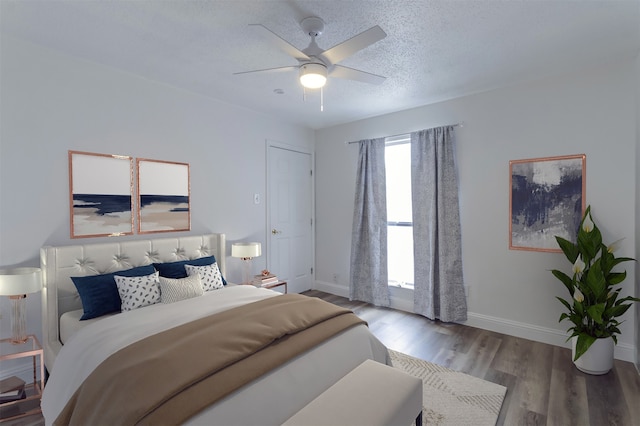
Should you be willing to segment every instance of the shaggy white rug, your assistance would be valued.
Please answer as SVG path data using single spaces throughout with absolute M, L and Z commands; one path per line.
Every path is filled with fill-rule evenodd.
M 423 383 L 423 421 L 425 425 L 452 426 L 472 425 L 476 426 L 487 425 L 495 426 L 506 392 L 506 387 L 437 365 L 427 361 L 415 358 L 389 349 L 393 366 L 421 379 Z

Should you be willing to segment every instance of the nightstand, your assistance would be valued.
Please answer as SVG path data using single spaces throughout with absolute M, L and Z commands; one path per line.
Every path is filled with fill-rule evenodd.
M 41 412 L 40 405 L 45 375 L 44 371 L 43 352 L 42 346 L 34 335 L 28 335 L 26 343 L 16 344 L 12 344 L 9 338 L 0 340 L 0 362 L 13 359 L 32 357 L 33 382 L 25 384 L 26 398 L 0 404 L 0 422 L 12 420 Z M 40 381 L 37 380 L 37 374 L 39 368 L 40 374 Z
M 286 295 L 287 291 L 287 282 L 285 281 L 278 281 L 278 282 L 267 284 L 259 286 L 260 287 L 268 289 L 272 289 L 277 287 L 284 286 L 284 292 Z
M 278 282 L 261 285 L 261 284 L 253 282 L 237 284 L 238 285 L 252 285 L 258 288 L 272 289 L 277 287 L 284 286 L 284 292 L 286 295 L 287 291 L 287 282 L 285 281 L 278 281 Z M 230 285 L 234 285 L 236 284 L 232 284 Z

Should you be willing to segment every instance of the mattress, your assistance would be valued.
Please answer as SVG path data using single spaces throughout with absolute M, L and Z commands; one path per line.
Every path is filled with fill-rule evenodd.
M 78 310 L 70 311 L 63 314 L 60 319 L 60 339 L 63 344 L 66 344 L 73 335 L 84 327 L 101 320 L 109 316 L 118 315 L 116 314 L 109 314 L 102 317 L 85 320 L 80 320 L 84 312 L 81 308 Z

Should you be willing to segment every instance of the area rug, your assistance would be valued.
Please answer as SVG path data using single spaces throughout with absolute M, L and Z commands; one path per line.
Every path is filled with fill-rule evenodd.
M 419 359 L 389 349 L 393 366 L 421 379 L 423 383 L 423 421 L 425 425 L 451 426 L 474 425 L 495 425 L 506 393 L 506 387 L 490 382 Z

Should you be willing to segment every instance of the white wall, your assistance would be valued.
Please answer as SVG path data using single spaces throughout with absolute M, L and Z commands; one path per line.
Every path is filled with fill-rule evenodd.
M 587 157 L 587 203 L 592 205 L 593 215 L 608 243 L 626 236 L 620 254 L 635 257 L 636 238 L 634 234 L 636 179 L 636 114 L 634 92 L 636 81 L 633 61 L 627 61 L 582 72 L 475 95 L 316 131 L 316 288 L 342 295 L 348 295 L 350 244 L 357 147 L 343 142 L 396 134 L 464 121 L 464 126 L 457 130 L 464 270 L 465 282 L 469 287 L 469 318 L 467 324 L 564 346 L 568 323 L 557 323 L 563 306 L 554 298 L 567 290 L 549 273 L 550 269 L 570 267 L 562 254 L 508 250 L 509 190 L 508 164 L 510 160 L 585 153 Z M 628 360 L 633 360 L 635 328 L 633 317 L 629 312 L 623 325 L 615 356 Z M 626 293 L 633 294 L 634 266 L 629 266 Z M 401 299 L 408 294 L 395 294 L 395 306 L 412 306 Z
M 314 133 L 309 129 L 288 124 L 275 117 L 264 115 L 89 62 L 72 58 L 28 43 L 3 36 L 1 42 L 0 73 L 1 105 L 0 126 L 0 267 L 23 265 L 38 266 L 40 246 L 98 242 L 106 238 L 71 240 L 69 236 L 69 216 L 68 149 L 190 163 L 191 173 L 192 233 L 225 232 L 229 243 L 238 240 L 266 241 L 265 159 L 267 139 L 313 150 Z M 40 295 L 28 296 L 28 330 L 40 334 Z M 1 336 L 10 335 L 8 301 L 0 297 Z M 239 260 L 228 257 L 228 278 L 238 281 L 241 276 Z M 265 267 L 265 256 L 255 259 L 254 268 L 258 270 Z M 253 193 L 261 194 L 262 204 L 253 205 Z M 165 237 L 189 234 L 185 233 L 156 234 Z M 143 237 L 131 236 L 117 238 L 134 239 Z
M 640 182 L 640 51 L 635 62 L 634 73 L 636 77 L 636 138 L 637 142 L 636 147 L 636 183 Z M 636 185 L 636 203 L 635 207 L 636 217 L 635 229 L 636 239 L 636 255 L 640 256 L 640 185 Z M 635 341 L 636 348 L 635 361 L 636 368 L 640 373 L 640 307 L 636 303 L 635 310 L 636 336 Z M 635 269 L 636 273 L 635 290 L 635 297 L 640 297 L 640 262 L 636 262 Z M 638 6 L 640 10 L 640 2 Z

